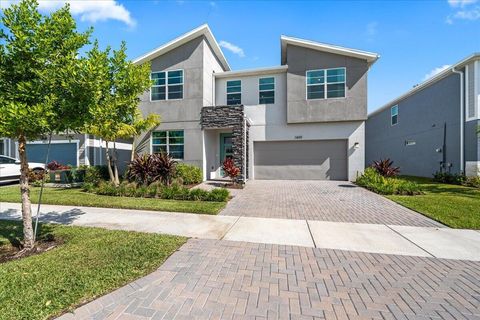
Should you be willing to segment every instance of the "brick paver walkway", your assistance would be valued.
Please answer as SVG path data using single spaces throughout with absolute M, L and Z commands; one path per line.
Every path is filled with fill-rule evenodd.
M 395 203 L 381 196 L 356 186 L 350 182 L 332 181 L 275 181 L 254 180 L 247 182 L 245 189 L 241 190 L 227 205 L 221 215 L 276 218 L 319 220 L 327 221 L 361 223 L 419 226 L 436 226 L 441 227 L 444 226 L 424 216 Z
M 376 254 L 309 248 L 210 240 L 196 240 L 192 239 L 170 258 L 155 272 L 95 301 L 77 309 L 75 316 L 67 314 L 62 319 L 81 318 L 110 319 L 339 319 L 480 319 L 480 263 L 474 262 Z

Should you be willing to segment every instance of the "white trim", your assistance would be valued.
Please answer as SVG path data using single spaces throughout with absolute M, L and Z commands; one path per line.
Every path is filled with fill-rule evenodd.
M 337 67 L 335 68 L 316 69 L 310 70 L 306 70 L 305 73 L 305 97 L 307 101 L 312 100 L 323 100 L 342 99 L 346 99 L 347 97 L 347 85 L 346 87 L 347 80 L 347 76 L 346 67 Z M 328 98 L 327 96 L 328 84 L 341 84 L 342 82 L 327 83 L 327 71 L 330 70 L 335 70 L 338 69 L 344 69 L 344 76 L 345 78 L 343 83 L 344 85 L 344 97 L 334 97 Z M 309 99 L 308 96 L 308 87 L 311 86 L 315 86 L 320 84 L 308 84 L 308 72 L 314 72 L 316 71 L 323 71 L 324 73 L 324 84 L 323 82 L 324 90 L 324 98 L 317 98 Z
M 367 115 L 370 117 L 375 115 L 387 109 L 391 106 L 397 104 L 404 99 L 425 88 L 439 81 L 449 75 L 453 73 L 451 69 L 456 69 L 461 67 L 473 61 L 477 62 L 480 57 L 480 53 L 475 53 L 458 62 L 451 67 L 439 73 L 435 76 L 421 83 L 405 93 L 370 113 Z
M 165 84 L 163 85 L 152 85 L 150 88 L 150 102 L 165 101 L 169 101 L 182 100 L 184 99 L 185 89 L 185 74 L 184 69 L 176 69 L 172 70 L 156 71 L 150 73 L 150 79 L 153 80 L 151 76 L 155 73 L 165 73 Z M 182 98 L 170 99 L 168 97 L 168 87 L 170 86 L 174 86 L 177 85 L 181 85 L 182 87 Z M 168 75 L 170 72 L 174 72 L 177 71 L 182 71 L 182 83 L 174 84 L 169 84 L 168 81 Z M 154 87 L 165 87 L 165 99 L 153 100 L 152 99 L 152 88 Z
M 307 40 L 281 35 L 281 60 L 282 64 L 286 64 L 286 48 L 287 44 L 303 47 L 319 51 L 343 55 L 366 60 L 370 64 L 372 64 L 381 57 L 378 54 L 370 52 L 354 49 L 339 46 Z
M 390 109 L 390 122 L 391 126 L 394 126 L 398 124 L 399 120 L 399 108 L 398 104 L 393 106 Z M 395 124 L 393 122 L 393 117 L 394 115 L 392 113 L 393 108 L 396 108 L 397 113 L 396 111 L 397 120 Z
M 156 132 L 166 132 L 166 143 L 165 145 L 167 150 L 167 154 L 171 155 L 170 154 L 170 145 L 174 146 L 178 146 L 182 145 L 183 147 L 183 158 L 174 158 L 172 159 L 177 160 L 184 161 L 185 157 L 185 130 L 183 129 L 171 129 L 167 130 L 155 130 L 151 131 L 150 136 L 150 154 L 153 154 L 153 133 Z M 183 144 L 170 144 L 169 141 L 169 132 L 171 132 L 172 131 L 182 131 L 183 133 Z M 156 146 L 160 146 L 164 144 L 155 144 Z
M 51 144 L 63 144 L 67 143 L 70 144 L 75 143 L 77 151 L 76 152 L 76 165 L 75 165 L 77 168 L 80 164 L 80 155 L 79 140 L 75 139 L 71 139 L 73 140 L 51 140 Z M 27 141 L 27 145 L 30 144 L 43 144 L 47 145 L 49 141 L 45 140 L 38 140 L 34 141 Z M 18 159 L 19 158 L 18 145 L 18 141 L 16 141 L 15 144 L 16 154 L 16 158 Z
M 90 165 L 89 150 L 89 143 L 88 134 L 84 134 L 84 164 L 89 166 Z
M 110 142 L 111 144 L 115 143 L 115 148 L 118 150 L 132 150 L 132 145 L 131 143 L 115 142 Z M 106 142 L 100 139 L 89 139 L 91 144 L 90 147 L 101 148 L 106 148 Z
M 230 67 L 221 49 L 207 24 L 204 24 L 186 33 L 151 51 L 144 55 L 139 57 L 132 62 L 135 64 L 141 64 L 145 62 L 149 61 L 170 51 L 186 43 L 203 35 L 209 43 L 215 54 L 219 60 L 224 70 L 229 71 Z
M 473 117 L 470 117 L 469 114 L 470 105 L 469 96 L 469 78 L 470 74 L 469 65 L 466 65 L 465 68 L 465 84 L 466 82 L 465 89 L 465 102 L 466 106 L 465 111 L 465 121 L 467 121 L 474 120 L 476 117 L 476 109 L 474 105 L 474 113 Z
M 269 67 L 254 69 L 250 69 L 235 71 L 229 71 L 225 72 L 213 73 L 214 78 L 226 78 L 231 77 L 246 76 L 267 75 L 281 73 L 286 73 L 288 69 L 288 65 L 284 65 L 280 66 Z
M 226 98 L 225 103 L 228 107 L 228 94 L 240 94 L 240 103 L 238 104 L 233 104 L 236 105 L 241 105 L 242 103 L 242 80 L 240 79 L 230 79 L 225 82 L 225 88 Z M 236 81 L 240 81 L 240 92 L 236 92 L 228 93 L 228 82 L 233 82 Z
M 268 104 L 275 104 L 276 97 L 276 83 L 274 75 L 269 77 L 259 77 L 258 80 L 258 103 L 267 105 Z M 271 92 L 269 91 L 273 91 L 273 103 L 261 103 L 260 100 L 260 93 L 265 92 Z M 260 81 L 262 79 L 271 79 L 269 78 L 273 79 L 273 89 L 265 90 L 261 90 L 260 87 L 261 86 Z
M 476 119 L 480 119 L 480 68 L 480 64 L 478 59 L 474 63 L 474 70 L 475 68 L 474 77 L 474 106 L 476 114 Z

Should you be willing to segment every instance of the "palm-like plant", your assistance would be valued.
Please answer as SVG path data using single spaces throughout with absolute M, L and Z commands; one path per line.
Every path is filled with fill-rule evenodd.
M 388 158 L 387 159 L 383 159 L 378 161 L 374 161 L 372 165 L 373 168 L 381 175 L 385 177 L 391 177 L 395 176 L 400 172 L 400 168 L 398 167 L 393 167 L 393 161 Z

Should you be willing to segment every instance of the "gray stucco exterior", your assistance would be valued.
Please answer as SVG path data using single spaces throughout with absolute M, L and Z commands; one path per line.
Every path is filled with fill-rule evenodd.
M 369 67 L 367 61 L 348 56 L 319 51 L 294 45 L 287 45 L 286 50 L 286 64 L 288 65 L 287 80 L 287 123 L 298 123 L 366 120 L 367 116 L 367 76 Z M 346 94 L 345 98 L 322 99 L 306 100 L 306 71 L 311 70 L 337 68 L 340 67 L 346 67 Z
M 477 118 L 478 112 L 478 77 L 474 75 L 473 69 L 477 66 L 478 58 L 474 55 L 468 60 L 473 60 L 472 64 L 460 63 L 454 67 L 462 74 L 448 70 L 408 93 L 369 115 L 366 125 L 366 165 L 370 166 L 373 161 L 388 158 L 394 161 L 394 165 L 400 167 L 401 174 L 428 177 L 440 170 L 444 160 L 446 165 L 442 169 L 454 173 L 464 173 L 468 175 L 476 175 L 480 157 L 479 147 L 480 141 L 476 131 L 480 122 Z M 391 125 L 391 107 L 398 105 L 398 124 Z
M 304 48 L 301 39 L 287 40 L 299 45 L 289 44 L 287 50 L 283 52 L 284 40 L 282 36 L 282 65 L 277 67 L 240 71 L 229 71 L 219 52 L 218 45 L 213 38 L 208 27 L 204 26 L 196 29 L 170 42 L 171 49 L 161 47 L 137 59 L 137 63 L 151 62 L 151 72 L 183 69 L 184 79 L 184 97 L 180 100 L 150 101 L 150 92 L 146 92 L 141 96 L 140 109 L 144 116 L 153 113 L 161 115 L 161 123 L 154 131 L 182 130 L 184 135 L 184 158 L 179 160 L 202 168 L 204 179 L 222 179 L 221 158 L 224 153 L 221 141 L 230 133 L 232 138 L 232 158 L 241 169 L 244 178 L 255 179 L 255 143 L 271 142 L 293 147 L 280 154 L 285 158 L 281 166 L 270 165 L 264 172 L 271 172 L 270 177 L 284 177 L 295 178 L 296 174 L 284 174 L 290 166 L 284 164 L 293 155 L 301 156 L 301 146 L 310 145 L 319 148 L 337 140 L 341 156 L 328 151 L 311 153 L 319 157 L 309 157 L 308 170 L 302 170 L 297 162 L 291 162 L 298 172 L 328 172 L 340 167 L 338 174 L 319 174 L 318 178 L 354 180 L 364 169 L 364 122 L 366 118 L 367 88 L 367 75 L 369 67 L 379 57 L 375 54 L 356 51 L 352 57 L 353 49 L 336 47 L 332 53 L 328 45 L 313 43 L 315 49 Z M 305 76 L 306 70 L 337 68 L 346 68 L 346 98 L 307 101 Z M 274 78 L 274 104 L 259 104 L 259 79 L 265 77 Z M 227 80 L 241 80 L 241 105 L 226 106 Z M 152 132 L 146 132 L 135 141 L 137 153 L 152 153 Z M 343 163 L 339 166 L 331 165 L 337 159 Z

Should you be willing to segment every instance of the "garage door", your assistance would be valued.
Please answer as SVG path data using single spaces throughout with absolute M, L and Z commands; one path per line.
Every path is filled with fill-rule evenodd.
M 48 163 L 54 160 L 62 164 L 66 165 L 70 165 L 77 166 L 77 143 L 51 143 L 49 158 Z M 26 150 L 27 154 L 27 158 L 29 162 L 35 162 L 44 163 L 45 161 L 48 145 L 49 144 L 27 144 Z
M 310 141 L 282 141 L 254 142 L 254 169 L 255 179 L 281 179 L 290 180 L 294 179 L 303 180 L 347 180 L 347 140 L 312 140 Z

